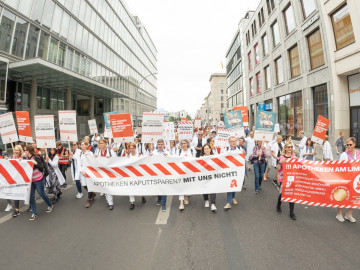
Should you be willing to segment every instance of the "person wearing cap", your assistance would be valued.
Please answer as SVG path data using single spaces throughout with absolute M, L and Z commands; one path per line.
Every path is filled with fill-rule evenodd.
M 142 135 L 143 134 L 138 134 L 136 137 L 137 141 L 136 146 L 136 152 L 141 155 L 143 155 L 145 153 L 144 150 L 144 146 L 142 142 L 141 143 Z

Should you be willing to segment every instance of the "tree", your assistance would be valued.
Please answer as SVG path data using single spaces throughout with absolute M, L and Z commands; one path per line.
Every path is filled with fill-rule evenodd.
M 169 118 L 169 122 L 174 122 L 175 120 L 173 116 L 170 116 Z
M 190 122 L 192 119 L 190 115 L 187 115 L 186 117 Z

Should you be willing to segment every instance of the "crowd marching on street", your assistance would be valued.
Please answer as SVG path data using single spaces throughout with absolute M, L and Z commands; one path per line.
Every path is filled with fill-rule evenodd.
M 72 142 L 68 149 L 61 141 L 56 143 L 56 148 L 46 149 L 38 149 L 35 141 L 31 144 L 20 144 L 13 146 L 13 153 L 12 157 L 2 156 L 3 159 L 30 160 L 34 163 L 30 195 L 30 205 L 28 209 L 31 213 L 30 221 L 38 218 L 35 197 L 35 190 L 47 205 L 46 213 L 52 212 L 54 204 L 60 200 L 62 193 L 62 188 L 66 187 L 68 181 L 66 172 L 70 169 L 72 179 L 76 185 L 77 191 L 76 198 L 80 200 L 88 189 L 86 175 L 84 169 L 86 165 L 86 156 L 93 156 L 100 159 L 102 158 L 117 157 L 135 159 L 141 156 L 163 155 L 168 156 L 193 157 L 198 158 L 213 155 L 218 155 L 226 152 L 244 154 L 246 162 L 245 174 L 248 179 L 248 171 L 253 170 L 255 176 L 254 180 L 247 179 L 243 183 L 243 189 L 250 188 L 250 183 L 254 182 L 254 192 L 257 197 L 261 193 L 263 181 L 272 181 L 279 191 L 278 199 L 274 198 L 274 210 L 281 214 L 281 199 L 284 163 L 291 159 L 299 158 L 314 161 L 318 150 L 310 138 L 306 138 L 302 130 L 299 134 L 301 139 L 299 143 L 295 144 L 290 135 L 286 136 L 275 134 L 273 141 L 254 141 L 254 131 L 246 130 L 245 137 L 237 138 L 231 135 L 228 140 L 228 146 L 220 148 L 215 146 L 217 131 L 217 126 L 207 126 L 200 128 L 194 128 L 194 139 L 190 140 L 179 140 L 176 134 L 174 140 L 166 141 L 160 138 L 155 145 L 151 143 L 142 143 L 142 134 L 137 134 L 133 142 L 123 143 L 115 143 L 102 135 L 97 133 L 91 137 L 85 136 L 81 142 Z M 359 151 L 355 149 L 356 141 L 354 137 L 346 138 L 342 130 L 334 145 L 337 160 L 360 160 Z M 87 192 L 85 207 L 88 208 L 92 206 L 97 195 L 105 197 L 108 210 L 114 210 L 114 204 L 113 195 L 107 194 L 97 194 L 93 192 Z M 333 160 L 332 147 L 326 135 L 324 143 L 321 147 L 324 161 Z M 205 208 L 210 208 L 211 211 L 216 212 L 216 193 L 203 194 Z M 357 222 L 352 215 L 353 209 L 349 208 L 344 216 L 341 208 L 339 208 L 336 217 L 339 222 L 347 221 Z M 18 200 L 13 201 L 7 200 L 6 212 L 13 210 L 13 218 L 20 215 Z M 238 203 L 235 197 L 236 192 L 228 192 L 224 210 L 228 210 Z M 190 194 L 186 195 L 179 195 L 179 210 L 183 211 L 190 202 Z M 166 211 L 167 196 L 158 196 L 156 205 L 161 206 L 161 211 Z M 295 204 L 289 201 L 290 219 L 297 220 L 294 212 Z M 135 210 L 135 196 L 129 196 L 129 210 Z M 142 204 L 146 204 L 146 198 L 142 195 L 141 200 Z M 269 174 L 272 170 L 275 178 L 271 180 Z

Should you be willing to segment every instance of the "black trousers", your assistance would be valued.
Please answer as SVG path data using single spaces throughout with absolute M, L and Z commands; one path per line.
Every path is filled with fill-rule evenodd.
M 294 206 L 295 204 L 290 202 L 289 205 L 290 210 L 290 214 L 294 214 Z M 281 202 L 282 204 L 281 199 L 281 193 L 278 198 L 278 200 L 277 207 L 280 208 L 281 206 Z
M 68 165 L 69 164 L 60 164 L 58 165 L 61 172 L 64 177 L 65 181 L 66 179 L 66 172 Z
M 211 204 L 215 204 L 216 202 L 216 194 L 210 194 L 210 202 Z M 209 194 L 203 194 L 204 200 L 207 200 L 205 201 L 209 200 Z

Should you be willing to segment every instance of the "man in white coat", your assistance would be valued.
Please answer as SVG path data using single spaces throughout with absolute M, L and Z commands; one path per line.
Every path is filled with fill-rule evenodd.
M 190 146 L 196 150 L 196 157 L 199 158 L 200 156 L 202 147 L 207 143 L 207 142 L 206 138 L 203 138 L 203 133 L 200 129 L 197 133 L 197 136 L 194 137 L 192 142 Z
M 250 136 L 245 139 L 247 145 L 246 146 L 247 150 L 246 152 L 246 156 L 245 158 L 247 162 L 247 170 L 250 170 L 249 157 L 253 154 L 253 150 L 255 146 L 255 142 L 253 138 L 254 138 L 254 131 L 252 131 L 251 133 L 250 131 Z
M 304 134 L 304 131 L 303 130 L 299 132 L 299 137 L 300 135 L 301 140 L 299 144 L 296 144 L 297 147 L 299 147 L 299 158 L 303 159 L 303 155 L 306 143 L 307 138 L 306 137 Z

